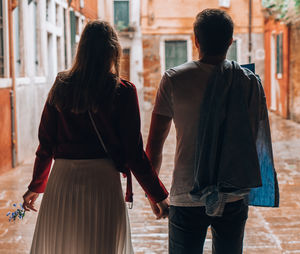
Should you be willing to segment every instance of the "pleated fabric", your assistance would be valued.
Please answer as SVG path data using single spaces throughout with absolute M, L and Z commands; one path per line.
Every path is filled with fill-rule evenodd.
M 129 220 L 121 186 L 120 174 L 115 168 L 112 162 L 106 159 L 82 160 L 76 160 L 56 159 L 42 200 L 37 221 L 30 253 L 33 254 L 132 254 L 133 250 L 132 246 Z

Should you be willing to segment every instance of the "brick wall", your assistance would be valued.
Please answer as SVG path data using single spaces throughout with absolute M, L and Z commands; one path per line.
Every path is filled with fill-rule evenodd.
M 120 62 L 120 77 L 123 79 L 130 81 L 130 51 L 128 50 L 123 50 L 123 53 Z
M 73 10 L 79 11 L 86 17 L 89 19 L 97 19 L 98 17 L 98 12 L 97 1 L 93 0 L 84 0 L 84 7 L 82 8 L 80 8 L 80 0 L 74 0 L 71 2 L 71 6 L 75 9 Z
M 143 38 L 143 54 L 144 76 L 144 99 L 153 103 L 155 99 L 156 91 L 158 87 L 161 77 L 160 53 L 159 51 L 160 37 L 159 35 L 144 35 Z
M 299 49 L 300 41 L 300 21 L 295 24 L 291 25 L 290 30 L 290 118 L 295 121 L 300 122 L 300 47 Z

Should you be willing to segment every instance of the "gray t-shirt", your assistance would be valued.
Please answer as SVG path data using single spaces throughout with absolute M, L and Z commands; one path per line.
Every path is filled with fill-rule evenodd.
M 199 202 L 195 202 L 190 198 L 189 193 L 192 189 L 194 182 L 193 172 L 194 168 L 196 140 L 200 115 L 200 109 L 205 89 L 214 68 L 214 65 L 205 64 L 198 61 L 191 61 L 166 71 L 162 79 L 157 93 L 156 100 L 153 112 L 157 114 L 167 116 L 173 118 L 176 130 L 176 144 L 175 165 L 170 195 L 170 204 L 176 206 L 203 206 L 204 204 Z

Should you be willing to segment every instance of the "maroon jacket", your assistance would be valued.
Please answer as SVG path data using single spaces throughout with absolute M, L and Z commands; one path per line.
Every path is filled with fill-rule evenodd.
M 160 202 L 168 196 L 168 193 L 152 167 L 144 151 L 142 138 L 140 130 L 140 115 L 136 90 L 134 85 L 126 81 L 122 81 L 116 97 L 115 111 L 109 112 L 106 110 L 102 110 L 95 114 L 93 114 L 93 118 L 101 135 L 113 158 L 118 158 L 125 163 L 136 178 L 150 199 L 155 202 Z M 102 148 L 91 123 L 88 113 L 76 114 L 64 111 L 59 111 L 53 106 L 46 102 L 43 112 L 39 128 L 39 145 L 36 154 L 33 177 L 28 189 L 37 193 L 43 193 L 45 189 L 53 158 L 76 159 L 87 159 L 106 158 L 107 156 Z M 127 196 L 132 195 L 130 187 Z

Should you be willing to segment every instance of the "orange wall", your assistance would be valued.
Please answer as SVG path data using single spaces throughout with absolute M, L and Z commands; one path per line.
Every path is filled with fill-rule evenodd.
M 269 108 L 271 104 L 271 44 L 271 37 L 277 34 L 283 33 L 283 70 L 282 77 L 278 78 L 276 74 L 275 78 L 278 83 L 279 87 L 279 91 L 277 91 L 276 96 L 276 109 L 277 107 L 276 113 L 286 118 L 290 117 L 289 116 L 289 56 L 289 30 L 287 26 L 280 22 L 277 22 L 271 19 L 265 22 L 265 86 L 265 90 L 267 101 Z
M 6 170 L 10 169 L 12 165 L 11 146 L 11 120 L 10 99 L 10 89 L 8 88 L 6 89 L 0 89 L 0 173 L 4 172 Z
M 75 11 L 77 11 L 81 12 L 84 16 L 90 19 L 97 19 L 98 17 L 98 10 L 97 1 L 93 0 L 84 0 L 84 8 L 80 8 L 80 0 L 73 0 L 71 3 L 71 7 L 73 7 Z
M 190 34 L 192 31 L 192 24 L 197 13 L 206 8 L 219 8 L 219 0 L 201 0 L 203 1 L 187 0 L 184 1 L 180 0 L 141 0 L 141 22 L 143 34 Z M 231 4 L 230 8 L 223 8 L 232 18 L 235 24 L 235 33 L 248 33 L 248 9 L 249 0 L 231 0 Z M 253 33 L 263 33 L 263 24 L 264 20 L 262 12 L 261 0 L 253 0 Z

